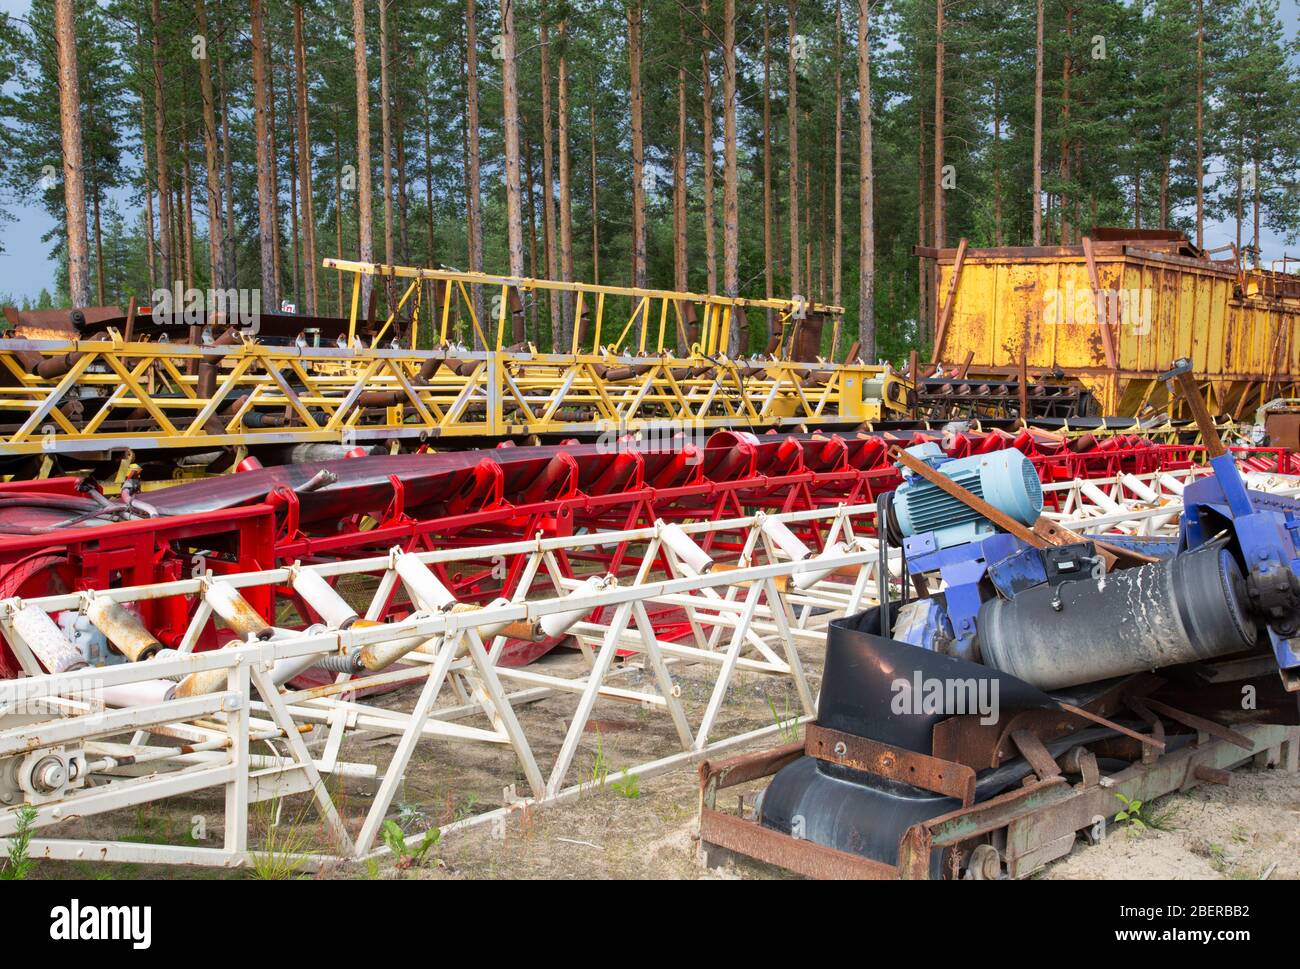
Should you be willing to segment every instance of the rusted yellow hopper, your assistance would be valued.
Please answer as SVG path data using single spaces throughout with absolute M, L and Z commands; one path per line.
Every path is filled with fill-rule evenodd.
M 1235 250 L 1222 260 L 1193 246 L 1181 233 L 1160 230 L 1098 229 L 1079 246 L 970 248 L 963 239 L 957 249 L 916 249 L 924 269 L 937 270 L 932 359 L 947 375 L 965 368 L 967 376 L 1012 377 L 1025 365 L 1031 381 L 1064 377 L 1082 384 L 1093 394 L 1101 414 L 1136 416 L 1170 405 L 1158 375 L 1176 359 L 1188 356 L 1215 412 L 1241 418 L 1272 398 L 1296 396 L 1300 370 L 1300 278 L 1289 273 L 1241 268 Z

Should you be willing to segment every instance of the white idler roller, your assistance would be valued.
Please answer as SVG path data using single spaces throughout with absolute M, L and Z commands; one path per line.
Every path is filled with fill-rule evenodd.
M 1165 472 L 1159 472 L 1156 479 L 1163 487 L 1174 495 L 1180 496 L 1184 493 L 1185 484 L 1175 477 Z
M 456 604 L 457 600 L 443 585 L 432 571 L 413 554 L 397 553 L 395 557 L 395 569 L 407 588 L 412 597 L 421 608 L 435 612 L 446 612 Z
M 204 592 L 205 600 L 216 614 L 243 639 L 251 637 L 261 640 L 268 640 L 273 634 L 273 629 L 241 594 L 238 590 L 227 582 L 216 581 L 208 584 Z
M 1151 487 L 1145 482 L 1131 474 L 1126 474 L 1121 477 L 1121 481 L 1124 486 L 1141 500 L 1156 508 L 1165 502 L 1156 490 Z M 1150 521 L 1150 527 L 1153 531 L 1159 529 L 1172 522 L 1178 516 L 1174 515 L 1167 515 L 1154 518 Z
M 477 630 L 481 638 L 485 640 L 492 638 L 502 633 L 513 624 L 513 620 L 500 620 L 477 626 Z M 505 607 L 511 604 L 509 598 L 499 597 L 489 602 L 485 609 L 490 610 Z
M 328 626 L 338 629 L 347 629 L 358 619 L 357 613 L 321 575 L 313 569 L 298 567 L 294 571 L 292 583 L 294 589 L 324 620 Z
M 836 566 L 823 564 L 827 561 L 836 559 L 852 553 L 855 549 L 846 542 L 837 542 L 828 546 L 821 552 L 797 566 L 792 576 L 793 585 L 801 591 L 806 591 L 833 572 Z
M 558 637 L 566 634 L 571 627 L 591 612 L 593 607 L 586 606 L 572 610 L 544 615 L 540 617 L 539 624 L 543 633 L 548 637 Z M 563 598 L 569 600 L 599 593 L 616 585 L 616 580 L 612 575 L 590 576 L 577 588 Z
M 712 569 L 714 562 L 706 551 L 688 534 L 677 524 L 659 522 L 658 534 L 660 539 L 673 553 L 684 568 L 695 575 L 704 575 Z
M 1127 510 L 1108 494 L 1091 481 L 1083 480 L 1079 482 L 1081 493 L 1088 498 L 1097 506 L 1108 514 L 1121 514 Z
M 92 624 L 103 633 L 110 643 L 123 655 L 133 662 L 150 658 L 164 647 L 145 626 L 138 615 L 109 598 L 102 596 L 89 596 L 85 611 Z
M 87 664 L 81 650 L 69 642 L 48 614 L 37 606 L 28 604 L 14 614 L 12 621 L 13 626 L 43 666 L 51 673 L 60 673 L 85 667 Z
M 778 548 L 795 561 L 800 561 L 808 557 L 812 553 L 807 545 L 801 540 L 782 522 L 773 518 L 765 517 L 760 526 L 762 531 Z

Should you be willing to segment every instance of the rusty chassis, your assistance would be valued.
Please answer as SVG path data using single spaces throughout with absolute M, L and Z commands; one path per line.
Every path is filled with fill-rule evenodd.
M 1078 754 L 1079 781 L 1071 783 L 1050 755 L 1023 786 L 974 805 L 974 773 L 972 767 L 826 729 L 809 723 L 805 741 L 700 765 L 699 840 L 704 864 L 720 867 L 737 854 L 817 879 L 928 880 L 934 855 L 943 852 L 945 878 L 1026 878 L 1070 852 L 1080 831 L 1103 831 L 1121 804 L 1116 795 L 1143 802 L 1205 783 L 1230 783 L 1229 771 L 1249 761 L 1279 765 L 1296 773 L 1300 746 L 1300 727 L 1266 724 L 1245 725 L 1231 731 L 1199 732 L 1195 741 L 1173 752 L 1147 755 L 1114 774 L 1102 775 L 1092 752 Z M 899 863 L 892 865 L 797 838 L 765 827 L 747 815 L 745 797 L 739 796 L 737 814 L 718 808 L 719 792 L 775 775 L 780 769 L 807 754 L 931 791 L 964 799 L 962 808 L 907 828 L 899 841 Z M 1164 735 L 1161 726 L 1152 735 Z

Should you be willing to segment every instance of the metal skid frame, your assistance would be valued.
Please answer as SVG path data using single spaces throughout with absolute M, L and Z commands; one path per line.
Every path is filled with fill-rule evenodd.
M 805 754 L 833 760 L 816 740 L 815 726 L 809 725 L 807 741 L 700 765 L 700 850 L 705 866 L 721 866 L 734 854 L 776 865 L 813 879 L 924 880 L 931 877 L 934 854 L 947 852 L 943 876 L 957 878 L 961 871 L 953 867 L 973 842 L 984 845 L 984 856 L 969 856 L 968 878 L 1025 878 L 1071 851 L 1078 833 L 1114 816 L 1120 795 L 1140 803 L 1205 782 L 1227 783 L 1225 772 L 1250 760 L 1278 764 L 1294 774 L 1300 761 L 1300 728 L 1259 723 L 1231 730 L 1232 739 L 1202 733 L 1194 743 L 1172 752 L 1142 759 L 1103 779 L 1092 753 L 1083 753 L 1080 781 L 1071 784 L 1049 756 L 1025 784 L 981 803 L 972 802 L 975 774 L 970 767 L 863 738 L 848 739 L 869 755 L 851 766 L 962 800 L 962 807 L 907 828 L 900 838 L 897 864 L 886 863 L 797 838 L 763 826 L 757 820 L 718 808 L 720 792 L 770 777 Z M 1157 721 L 1154 731 L 1164 737 Z

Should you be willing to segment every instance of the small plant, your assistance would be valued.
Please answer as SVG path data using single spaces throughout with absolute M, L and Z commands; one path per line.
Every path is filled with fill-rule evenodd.
M 304 855 L 307 845 L 307 838 L 300 825 L 295 823 L 283 827 L 278 821 L 280 803 L 277 799 L 271 815 L 263 848 L 250 853 L 253 875 L 260 880 L 289 880 L 297 877 L 305 863 Z
M 639 778 L 637 774 L 629 772 L 624 775 L 622 779 L 611 782 L 610 786 L 616 791 L 628 799 L 637 799 L 640 795 L 639 782 Z
M 771 697 L 766 698 L 768 705 L 783 741 L 788 744 L 797 743 L 799 739 L 798 716 L 791 708 L 788 695 L 785 699 L 784 716 L 780 713 Z
M 596 747 L 591 774 L 592 782 L 602 789 L 605 787 L 609 771 L 609 765 L 603 751 L 602 735 L 597 731 L 596 738 Z
M 37 816 L 37 812 L 32 806 L 24 806 L 16 813 L 16 826 L 14 836 L 8 841 L 6 862 L 0 868 L 0 880 L 24 880 L 34 865 L 28 853 L 32 834 L 32 826 Z
M 476 793 L 471 792 L 467 795 L 464 803 L 456 808 L 453 814 L 453 820 L 459 821 L 469 817 L 475 813 L 475 809 L 480 799 Z
M 1115 795 L 1125 807 L 1115 815 L 1115 822 L 1126 825 L 1130 831 L 1141 833 L 1150 830 L 1163 831 L 1172 830 L 1173 809 L 1155 813 L 1146 802 L 1129 798 L 1118 791 Z
M 440 842 L 441 828 L 434 827 L 427 831 L 419 843 L 413 847 L 408 845 L 402 828 L 393 820 L 387 820 L 383 828 L 383 840 L 396 860 L 397 868 L 405 870 L 422 865 L 429 851 Z

